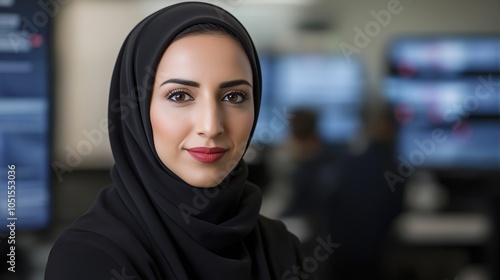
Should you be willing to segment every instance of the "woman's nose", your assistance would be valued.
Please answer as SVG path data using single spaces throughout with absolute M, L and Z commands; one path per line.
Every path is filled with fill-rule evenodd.
M 197 134 L 203 137 L 208 138 L 214 138 L 220 134 L 224 131 L 223 126 L 223 116 L 222 111 L 219 107 L 216 100 L 209 100 L 211 101 L 200 102 L 199 111 L 196 122 L 197 124 L 196 129 Z

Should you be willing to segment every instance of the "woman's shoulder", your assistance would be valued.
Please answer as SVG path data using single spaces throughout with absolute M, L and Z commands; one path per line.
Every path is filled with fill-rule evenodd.
M 316 277 L 313 270 L 306 271 L 303 269 L 306 258 L 302 251 L 299 239 L 294 235 L 288 231 L 284 223 L 278 220 L 275 220 L 260 216 L 258 224 L 259 229 L 266 251 L 269 263 L 273 271 L 277 272 L 276 277 L 279 279 L 309 279 L 314 280 Z
M 124 275 L 135 276 L 136 274 L 132 266 L 127 263 L 121 252 L 103 238 L 97 235 L 87 232 L 74 232 L 67 230 L 56 241 L 51 250 L 46 267 L 45 274 L 45 279 L 51 280 L 60 279 L 114 279 L 128 279 L 123 277 Z
M 285 225 L 282 221 L 271 219 L 261 215 L 260 214 L 258 223 L 258 227 L 263 238 L 267 242 L 281 247 L 284 251 L 288 250 L 293 249 L 293 253 L 300 254 L 300 241 L 295 235 L 288 231 Z
M 265 245 L 269 250 L 268 254 L 273 255 L 277 254 L 281 256 L 285 256 L 291 260 L 289 261 L 295 263 L 300 262 L 303 257 L 301 250 L 301 246 L 299 240 L 295 235 L 288 231 L 284 223 L 278 220 L 274 220 L 261 215 L 259 218 L 258 225 L 259 231 Z
M 102 203 L 98 202 L 86 213 L 79 218 L 57 238 L 51 250 L 46 268 L 46 279 L 135 279 L 139 279 L 138 272 L 142 273 L 137 264 L 131 262 L 132 256 L 140 255 L 146 264 L 151 258 L 148 252 L 148 246 L 141 229 L 136 225 L 124 220 L 116 213 L 116 209 L 108 208 Z M 124 278 L 124 276 L 134 276 L 135 278 Z
M 270 237 L 278 238 L 282 238 L 286 236 L 289 236 L 296 237 L 288 231 L 285 225 L 282 221 L 273 219 L 260 215 L 259 217 L 258 224 L 261 229 L 261 231 L 264 231 Z
M 281 220 L 273 219 L 260 215 L 259 216 L 258 225 L 261 227 L 270 234 L 276 235 L 280 235 L 282 238 L 284 235 L 294 237 L 296 236 L 289 232 L 285 224 Z

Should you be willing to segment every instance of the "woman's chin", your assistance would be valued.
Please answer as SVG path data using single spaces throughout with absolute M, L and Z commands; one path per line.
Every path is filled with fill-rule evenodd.
M 217 174 L 213 172 L 207 173 L 209 172 L 203 172 L 209 174 L 201 174 L 198 176 L 191 176 L 188 178 L 182 178 L 186 183 L 193 187 L 202 188 L 213 188 L 219 186 L 224 180 L 227 176 L 227 173 L 224 177 L 222 173 L 222 171 L 218 177 Z

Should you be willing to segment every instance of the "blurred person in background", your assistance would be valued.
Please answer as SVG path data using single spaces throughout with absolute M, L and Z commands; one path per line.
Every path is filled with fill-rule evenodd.
M 316 245 L 316 236 L 324 234 L 326 221 L 325 200 L 332 191 L 336 184 L 338 165 L 337 157 L 332 148 L 328 146 L 319 134 L 318 127 L 318 116 L 316 112 L 311 109 L 303 108 L 297 108 L 292 111 L 292 117 L 290 120 L 289 151 L 292 162 L 292 166 L 289 177 L 290 191 L 290 200 L 281 216 L 287 218 L 291 218 L 300 219 L 305 227 L 304 232 L 309 233 L 302 240 L 304 250 L 309 255 L 313 255 L 313 251 Z M 318 277 L 321 273 L 322 266 L 318 272 Z
M 332 235 L 332 239 L 342 245 L 329 260 L 329 279 L 355 280 L 360 279 L 385 279 L 383 275 L 383 264 L 384 252 L 390 232 L 390 228 L 393 221 L 402 210 L 403 204 L 403 191 L 399 184 L 393 193 L 384 175 L 386 171 L 394 172 L 397 168 L 397 160 L 395 143 L 397 128 L 391 109 L 387 106 L 382 106 L 370 114 L 368 110 L 364 111 L 362 117 L 367 134 L 367 140 L 362 147 L 357 147 L 356 151 L 342 158 L 339 173 L 338 184 L 335 190 L 328 199 L 327 207 L 328 231 Z
M 290 200 L 283 214 L 285 216 L 297 216 L 304 217 L 309 221 L 311 226 L 318 227 L 318 214 L 323 212 L 321 202 L 324 194 L 328 192 L 335 181 L 335 175 L 334 156 L 326 144 L 320 136 L 318 130 L 318 117 L 316 112 L 311 109 L 299 108 L 292 111 L 292 117 L 290 121 L 289 152 L 293 167 L 290 174 L 291 194 Z

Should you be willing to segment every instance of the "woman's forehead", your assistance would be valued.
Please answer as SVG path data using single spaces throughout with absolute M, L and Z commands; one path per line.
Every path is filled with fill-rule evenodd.
M 229 77 L 240 76 L 247 79 L 252 76 L 252 71 L 249 59 L 239 42 L 228 36 L 222 35 L 204 35 L 195 35 L 184 37 L 175 41 L 167 48 L 160 61 L 157 71 L 157 76 L 188 75 L 203 75 L 212 76 L 216 74 Z

